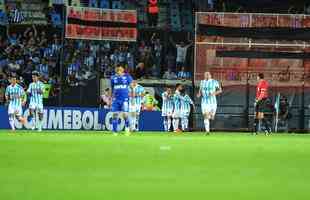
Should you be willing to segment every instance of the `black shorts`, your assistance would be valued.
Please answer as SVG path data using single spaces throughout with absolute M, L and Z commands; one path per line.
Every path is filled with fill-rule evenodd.
M 269 103 L 270 103 L 268 99 L 266 97 L 265 99 L 259 100 L 256 104 L 255 110 L 256 112 L 260 112 L 264 113 L 265 112 L 269 112 L 270 108 L 269 110 Z

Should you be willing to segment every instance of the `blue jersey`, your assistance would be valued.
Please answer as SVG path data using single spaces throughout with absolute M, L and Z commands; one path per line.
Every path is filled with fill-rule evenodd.
M 186 93 L 185 97 L 184 95 L 181 101 L 181 110 L 184 112 L 188 112 L 189 114 L 191 107 L 191 105 L 194 105 L 192 100 Z
M 129 97 L 129 88 L 132 81 L 133 80 L 131 76 L 126 74 L 125 75 L 119 76 L 120 75 L 115 75 L 111 77 L 111 83 L 112 93 L 113 99 L 118 100 L 127 100 Z
M 17 107 L 21 107 L 22 105 L 23 100 L 25 97 L 25 93 L 23 88 L 18 84 L 12 85 L 11 83 L 6 89 L 5 96 L 8 97 L 10 106 Z
M 218 81 L 213 79 L 208 79 L 210 80 L 202 80 L 200 83 L 200 89 L 202 96 L 202 103 L 207 104 L 217 104 L 217 100 L 215 95 L 210 95 L 213 93 L 217 91 L 220 87 L 219 83 Z
M 129 91 L 133 96 L 132 95 L 129 99 L 130 104 L 135 105 L 140 105 L 142 104 L 143 96 L 145 91 L 143 86 L 139 85 L 137 85 L 133 88 L 131 87 L 130 86 Z
M 28 93 L 30 94 L 30 104 L 42 105 L 43 104 L 43 100 L 44 84 L 40 81 L 36 81 L 38 82 L 33 82 L 30 84 L 28 89 L 27 92 Z

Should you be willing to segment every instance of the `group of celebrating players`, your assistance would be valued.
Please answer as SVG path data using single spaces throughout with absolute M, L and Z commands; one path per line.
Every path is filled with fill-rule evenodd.
M 141 109 L 143 105 L 143 98 L 145 91 L 143 87 L 136 82 L 129 74 L 125 73 L 124 68 L 120 66 L 116 68 L 116 74 L 111 77 L 112 99 L 112 107 L 113 117 L 111 122 L 113 134 L 117 135 L 119 131 L 120 116 L 125 120 L 125 134 L 139 130 L 139 117 Z M 23 124 L 29 121 L 32 130 L 37 129 L 42 132 L 43 110 L 43 99 L 44 85 L 39 79 L 40 75 L 37 71 L 33 71 L 32 76 L 33 81 L 25 92 L 23 87 L 17 83 L 16 75 L 12 74 L 10 78 L 10 84 L 6 89 L 5 96 L 8 103 L 8 111 L 9 123 L 13 132 L 15 129 L 15 122 L 16 120 Z M 189 116 L 191 112 L 191 106 L 195 110 L 195 105 L 189 95 L 185 93 L 185 89 L 182 84 L 177 84 L 175 90 L 169 87 L 162 93 L 162 113 L 164 130 L 167 132 L 171 130 L 171 126 L 174 132 L 189 131 Z M 210 133 L 210 120 L 214 119 L 217 108 L 217 100 L 216 96 L 222 93 L 222 89 L 218 81 L 213 79 L 210 72 L 205 72 L 204 79 L 200 83 L 199 91 L 196 97 L 201 98 L 201 110 L 204 117 L 204 124 L 206 133 Z M 268 99 L 268 82 L 264 79 L 264 75 L 260 73 L 258 76 L 258 84 L 256 89 L 255 110 L 255 116 L 254 131 L 258 132 L 259 122 L 263 123 L 266 134 L 270 134 L 271 130 L 268 120 L 264 119 L 264 114 Z M 25 119 L 22 112 L 22 107 L 26 105 L 27 100 L 27 96 L 30 97 L 29 104 L 29 118 Z M 179 124 L 181 121 L 181 129 Z
M 111 110 L 114 114 L 111 122 L 113 133 L 116 135 L 119 131 L 120 116 L 125 120 L 125 133 L 128 134 L 131 132 L 139 130 L 139 117 L 141 109 L 143 105 L 143 97 L 145 93 L 143 86 L 139 85 L 136 80 L 133 80 L 131 76 L 125 72 L 123 67 L 120 66 L 116 68 L 116 74 L 111 77 L 112 99 L 112 105 Z M 40 75 L 36 70 L 32 74 L 32 78 L 33 82 L 29 86 L 26 92 L 23 87 L 17 83 L 16 75 L 12 74 L 10 78 L 10 84 L 7 88 L 5 94 L 6 99 L 8 103 L 8 109 L 9 123 L 13 132 L 15 129 L 15 122 L 16 120 L 23 124 L 29 121 L 32 130 L 37 129 L 42 132 L 43 110 L 43 99 L 44 85 L 39 79 Z M 192 106 L 195 110 L 195 106 L 189 95 L 185 93 L 185 89 L 182 84 L 177 84 L 175 90 L 168 87 L 166 89 L 162 94 L 162 113 L 164 129 L 166 131 L 170 131 L 172 126 L 173 132 L 188 131 L 189 129 L 189 117 Z M 210 132 L 210 120 L 214 119 L 217 107 L 217 103 L 216 96 L 220 94 L 222 91 L 218 81 L 212 79 L 210 72 L 205 72 L 205 80 L 201 81 L 200 88 L 197 96 L 202 98 L 201 106 L 204 117 L 204 121 L 206 132 Z M 27 96 L 30 97 L 29 104 L 29 116 L 27 120 L 23 116 L 22 107 L 26 105 L 27 100 Z M 181 121 L 181 129 L 179 124 Z
M 42 131 L 43 111 L 43 99 L 44 85 L 39 79 L 39 72 L 35 71 L 32 74 L 32 78 L 33 82 L 29 86 L 26 92 L 22 86 L 17 83 L 17 79 L 16 74 L 11 74 L 10 79 L 10 85 L 6 88 L 5 97 L 8 103 L 9 101 L 8 107 L 8 111 L 9 123 L 13 131 L 15 131 L 15 120 L 17 120 L 24 125 L 28 119 L 33 130 L 37 128 L 39 132 Z M 28 95 L 30 97 L 29 106 L 29 118 L 27 119 L 23 118 L 22 107 L 26 105 Z
M 123 67 L 118 67 L 116 70 L 116 75 L 111 77 L 112 98 L 112 110 L 115 114 L 113 115 L 112 126 L 114 134 L 117 134 L 118 130 L 119 116 L 121 114 L 125 120 L 125 128 L 126 134 L 130 134 L 131 131 L 137 131 L 138 129 L 139 115 L 141 110 L 144 91 L 143 87 L 133 80 L 131 76 L 125 73 Z M 177 84 L 174 90 L 168 86 L 162 94 L 162 113 L 164 129 L 166 131 L 170 131 L 172 126 L 173 132 L 188 131 L 189 129 L 189 116 L 191 111 L 191 107 L 196 108 L 192 100 L 188 94 L 186 94 L 184 86 L 181 84 Z M 212 79 L 210 72 L 205 72 L 205 79 L 201 83 L 197 97 L 201 97 L 202 100 L 201 105 L 204 118 L 205 129 L 208 134 L 210 131 L 210 120 L 214 119 L 217 107 L 217 101 L 216 96 L 220 94 L 222 90 L 218 81 Z M 180 126 L 180 121 L 181 123 L 181 129 Z

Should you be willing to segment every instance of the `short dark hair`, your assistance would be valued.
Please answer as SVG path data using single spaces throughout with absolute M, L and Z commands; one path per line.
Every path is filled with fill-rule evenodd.
M 264 79 L 264 74 L 263 73 L 259 73 L 258 76 L 260 79 Z
M 177 83 L 176 85 L 176 89 L 177 88 L 182 85 L 179 83 Z

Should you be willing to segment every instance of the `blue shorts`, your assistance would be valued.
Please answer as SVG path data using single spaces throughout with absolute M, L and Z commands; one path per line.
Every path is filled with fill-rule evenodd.
M 112 112 L 128 112 L 129 110 L 129 103 L 128 99 L 123 99 L 125 100 L 113 100 L 112 105 Z

